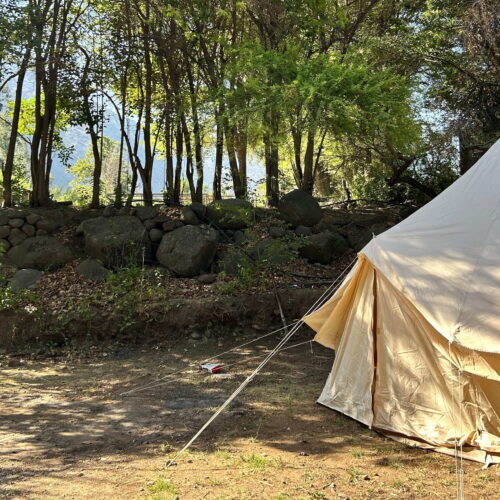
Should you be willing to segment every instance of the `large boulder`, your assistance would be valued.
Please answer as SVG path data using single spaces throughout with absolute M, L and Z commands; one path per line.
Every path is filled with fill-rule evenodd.
M 157 214 L 157 211 L 156 207 L 150 206 L 145 206 L 143 207 L 136 207 L 132 210 L 132 214 L 139 218 L 142 221 L 155 218 Z
M 362 249 L 376 236 L 382 233 L 393 225 L 390 223 L 378 223 L 368 227 L 361 226 L 357 224 L 349 224 L 345 229 L 348 241 L 352 248 L 358 252 Z
M 94 281 L 106 281 L 111 273 L 108 269 L 106 269 L 100 261 L 92 258 L 88 258 L 80 263 L 76 268 L 75 271 L 82 276 L 89 280 Z
M 308 193 L 302 190 L 296 189 L 282 197 L 278 205 L 278 209 L 283 219 L 294 227 L 301 226 L 312 227 L 320 221 L 323 215 L 322 211 L 317 201 Z
M 206 215 L 208 219 L 216 224 L 223 229 L 237 230 L 246 228 L 252 223 L 254 216 L 254 207 L 248 201 L 240 199 L 224 199 L 222 200 L 216 200 L 210 203 L 206 208 Z
M 116 268 L 135 263 L 140 263 L 144 254 L 144 250 L 147 245 L 147 236 L 146 229 L 138 218 L 133 216 L 112 216 L 110 217 L 99 217 L 83 221 L 77 229 L 77 234 L 83 235 L 85 239 L 85 250 L 88 255 L 99 260 L 108 267 Z
M 348 248 L 348 244 L 344 237 L 339 234 L 328 232 L 322 232 L 324 233 L 315 234 L 306 238 L 306 242 L 304 246 L 299 249 L 299 254 L 310 262 L 315 263 L 328 264 L 337 256 L 344 254 Z
M 55 269 L 63 266 L 72 260 L 73 256 L 71 250 L 61 242 L 54 237 L 50 236 L 37 236 L 25 239 L 22 243 L 11 248 L 8 252 L 7 257 L 17 268 L 32 268 L 42 270 L 46 270 Z
M 198 225 L 201 223 L 195 211 L 190 207 L 183 207 L 181 210 L 182 217 L 182 221 L 187 225 Z
M 208 269 L 213 261 L 217 248 L 217 234 L 213 229 L 203 225 L 197 226 L 190 225 L 181 227 L 164 235 L 158 248 L 156 255 L 159 262 L 170 270 L 179 275 L 184 276 L 195 276 Z
M 16 272 L 11 279 L 9 284 L 10 288 L 13 292 L 19 291 L 25 289 L 32 289 L 36 288 L 38 281 L 42 278 L 43 272 L 39 270 L 35 269 L 21 269 Z

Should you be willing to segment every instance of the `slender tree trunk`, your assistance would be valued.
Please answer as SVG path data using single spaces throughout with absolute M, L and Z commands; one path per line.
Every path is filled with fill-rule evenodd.
M 214 200 L 221 199 L 222 197 L 222 174 L 224 147 L 224 137 L 222 125 L 220 122 L 220 109 L 219 112 L 216 116 L 217 121 L 216 128 L 216 147 L 215 164 L 213 186 L 213 196 Z
M 232 177 L 234 193 L 236 198 L 243 199 L 246 197 L 246 193 L 242 184 L 241 181 L 237 158 L 235 147 L 234 127 L 231 127 L 228 122 L 227 118 L 224 119 L 225 123 L 224 126 L 226 141 L 226 148 L 228 155 L 229 164 L 231 176 Z
M 19 121 L 21 109 L 23 85 L 27 68 L 31 55 L 31 49 L 27 49 L 22 60 L 17 81 L 12 118 L 12 122 L 9 140 L 3 172 L 4 206 L 8 207 L 12 206 L 12 178 L 17 140 Z
M 132 168 L 132 171 L 131 186 L 129 194 L 127 198 L 126 205 L 127 207 L 131 207 L 133 202 L 133 198 L 134 198 L 137 185 L 138 177 L 137 168 L 131 164 Z
M 304 157 L 304 163 L 303 178 L 301 183 L 300 188 L 312 195 L 314 180 L 313 176 L 314 164 L 314 158 L 315 136 L 315 131 L 309 128 L 307 136 L 306 149 Z
M 94 161 L 92 193 L 91 208 L 95 209 L 99 207 L 100 203 L 100 183 L 102 168 L 102 155 L 99 146 L 99 137 L 93 128 L 93 124 L 91 124 L 90 135 Z
M 303 177 L 302 162 L 302 133 L 298 124 L 291 127 L 291 133 L 293 141 L 294 151 L 294 165 L 293 172 L 296 185 L 300 188 L 302 184 Z
M 118 168 L 116 183 L 115 190 L 115 202 L 114 204 L 116 208 L 121 208 L 123 204 L 122 176 L 123 164 L 123 158 L 124 136 L 123 129 L 121 132 L 120 139 L 119 153 Z
M 193 202 L 203 202 L 203 179 L 204 175 L 203 168 L 202 142 L 201 131 L 198 114 L 198 105 L 196 97 L 197 94 L 190 66 L 188 62 L 187 69 L 187 73 L 190 92 L 190 97 L 193 125 L 193 134 L 195 146 L 195 167 L 197 176 L 196 181 L 196 186 L 192 194 Z M 190 181 L 190 188 L 191 186 L 191 181 L 188 177 Z M 186 143 L 186 150 L 187 148 L 187 141 Z
M 182 126 L 179 120 L 177 124 L 176 137 L 176 157 L 175 174 L 173 194 L 173 201 L 178 204 L 180 203 L 181 175 L 182 171 L 183 149 L 183 139 Z
M 193 157 L 191 143 L 191 138 L 190 134 L 184 114 L 182 114 L 181 117 L 184 140 L 186 148 L 186 176 L 188 181 L 192 203 L 193 202 L 197 201 L 196 196 L 196 189 L 194 181 L 193 168 Z
M 264 135 L 265 155 L 266 177 L 266 195 L 269 206 L 277 206 L 279 201 L 279 147 L 277 138 L 279 130 L 279 116 L 277 112 L 271 111 L 268 116 L 268 122 L 266 127 L 266 131 Z
M 174 187 L 174 169 L 173 150 L 172 139 L 173 131 L 172 124 L 168 118 L 165 127 L 165 143 L 166 165 L 166 173 L 165 177 L 166 181 L 166 186 L 165 186 L 167 198 L 167 202 L 173 201 Z
M 246 123 L 244 123 L 241 131 L 236 134 L 236 149 L 238 164 L 239 173 L 241 185 L 246 198 L 248 194 L 247 183 L 247 158 L 248 140 L 246 128 Z
M 154 160 L 154 156 L 152 144 L 151 124 L 152 118 L 152 104 L 153 82 L 153 72 L 151 56 L 151 44 L 150 19 L 150 0 L 145 1 L 145 18 L 143 26 L 144 62 L 145 71 L 144 80 L 145 78 L 144 89 L 144 111 L 145 115 L 143 132 L 144 146 L 144 166 L 139 169 L 143 186 L 143 192 L 144 204 L 151 207 L 153 202 L 152 191 L 152 176 Z

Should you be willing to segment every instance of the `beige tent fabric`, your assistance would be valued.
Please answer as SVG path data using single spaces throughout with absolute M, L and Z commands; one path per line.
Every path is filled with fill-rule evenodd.
M 470 170 L 440 195 L 402 222 L 371 241 L 362 252 L 421 313 L 441 335 L 465 347 L 486 352 L 500 353 L 500 139 Z
M 449 451 L 459 442 L 473 451 L 463 457 L 484 461 L 500 461 L 500 140 L 472 169 L 433 201 L 398 225 L 374 239 L 360 254 L 358 262 L 337 292 L 323 307 L 306 318 L 306 322 L 317 332 L 314 340 L 336 350 L 336 361 L 318 402 L 344 413 L 393 437 L 419 445 Z

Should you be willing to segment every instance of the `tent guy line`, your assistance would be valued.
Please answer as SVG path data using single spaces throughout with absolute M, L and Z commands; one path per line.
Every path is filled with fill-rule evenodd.
M 259 373 L 266 364 L 273 358 L 298 330 L 304 323 L 306 316 L 316 311 L 323 306 L 326 301 L 335 293 L 340 285 L 336 285 L 356 261 L 354 258 L 353 260 L 342 272 L 336 279 L 323 293 L 295 325 L 266 357 L 213 414 L 209 419 L 174 457 L 166 463 L 167 468 L 173 465 L 180 455 L 186 451 L 210 425 L 250 383 Z
M 193 368 L 193 366 L 198 366 L 202 364 L 207 363 L 224 355 L 268 337 L 284 330 L 294 327 L 304 319 L 303 318 L 277 329 L 267 333 L 254 339 L 238 345 L 232 348 L 200 361 L 195 362 L 192 364 L 181 370 L 170 373 L 161 378 L 139 387 L 120 393 L 120 396 L 124 396 L 149 389 L 160 385 L 159 383 L 172 378 L 175 378 Z M 319 308 L 329 300 L 330 296 L 329 292 L 335 285 L 353 266 L 357 259 L 355 258 L 349 263 L 339 275 L 311 307 L 315 307 Z M 335 290 L 330 293 L 334 294 Z M 303 322 L 299 325 L 302 326 Z

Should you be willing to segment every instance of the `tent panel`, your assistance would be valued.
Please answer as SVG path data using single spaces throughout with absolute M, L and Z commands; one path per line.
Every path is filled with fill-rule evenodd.
M 356 282 L 355 294 L 352 299 L 342 336 L 336 354 L 336 358 L 332 369 L 318 402 L 333 409 L 337 410 L 367 425 L 371 426 L 373 416 L 372 409 L 372 389 L 374 368 L 373 363 L 373 334 L 372 330 L 373 308 L 373 286 L 374 272 L 372 266 L 362 265 Z
M 468 348 L 483 352 L 500 353 L 500 317 L 498 308 L 500 303 L 500 180 L 500 139 L 491 149 L 465 174 L 441 194 L 402 222 L 373 239 L 362 251 L 367 257 L 414 306 L 441 335 Z
M 383 275 L 377 272 L 377 319 L 376 338 L 377 366 L 374 397 L 374 427 L 386 430 L 425 441 L 435 446 L 452 446 L 455 440 L 491 452 L 500 452 L 500 422 L 495 409 L 498 396 L 490 400 L 489 393 L 495 393 L 492 383 L 496 385 L 498 394 L 499 383 L 459 369 L 461 362 L 460 351 L 445 341 L 405 298 L 400 295 Z M 494 364 L 497 368 L 500 361 L 498 356 Z
M 318 333 L 313 340 L 329 348 L 334 349 L 338 348 L 341 337 L 357 287 L 362 280 L 367 268 L 364 265 L 364 259 L 358 260 L 342 283 L 335 294 L 320 308 L 309 315 L 304 319 L 305 323 Z

